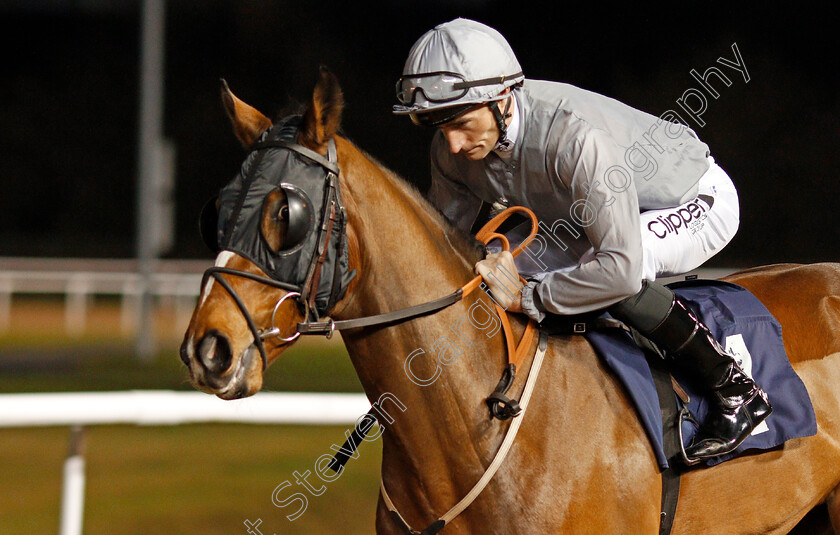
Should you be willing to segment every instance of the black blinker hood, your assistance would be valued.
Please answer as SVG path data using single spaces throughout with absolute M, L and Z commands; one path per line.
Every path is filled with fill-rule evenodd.
M 237 253 L 252 261 L 272 279 L 303 288 L 317 269 L 316 264 L 321 253 L 326 248 L 317 281 L 314 303 L 316 316 L 324 315 L 344 294 L 349 283 L 355 277 L 355 271 L 349 271 L 344 212 L 340 201 L 334 145 L 331 146 L 331 161 L 296 144 L 301 116 L 293 116 L 285 119 L 265 132 L 251 150 L 236 177 L 220 191 L 218 199 L 218 215 L 217 238 L 221 249 Z M 295 217 L 305 217 L 308 222 L 297 220 L 289 223 L 297 229 L 299 243 L 275 253 L 267 244 L 261 230 L 264 201 L 267 196 L 278 188 L 284 190 L 289 198 L 294 197 L 295 208 L 292 212 Z M 330 212 L 335 215 L 328 233 Z M 302 295 L 300 300 L 308 300 L 309 295 Z M 326 244 L 318 243 L 327 239 L 328 234 L 329 238 Z

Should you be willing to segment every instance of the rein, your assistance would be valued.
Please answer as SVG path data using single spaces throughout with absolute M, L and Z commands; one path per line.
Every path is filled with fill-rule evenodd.
M 398 323 L 442 310 L 465 298 L 478 288 L 489 291 L 480 274 L 450 294 L 428 302 L 376 315 L 337 321 L 327 317 L 321 321 L 314 301 L 332 232 L 337 231 L 342 239 L 345 231 L 346 213 L 340 201 L 336 147 L 332 138 L 328 145 L 327 158 L 301 145 L 280 141 L 260 142 L 251 149 L 282 148 L 293 151 L 321 165 L 327 172 L 325 180 L 325 194 L 316 249 L 312 255 L 304 282 L 300 286 L 261 275 L 226 267 L 211 267 L 203 274 L 202 287 L 212 278 L 230 295 L 244 317 L 262 359 L 263 371 L 267 366 L 267 355 L 264 339 L 277 338 L 289 343 L 302 335 L 325 335 L 329 339 L 334 331 Z M 547 334 L 541 334 L 538 346 L 520 402 L 508 398 L 505 394 L 513 382 L 517 368 L 520 367 L 531 347 L 536 329 L 536 322 L 530 319 L 518 344 L 514 342 L 513 332 L 506 310 L 493 300 L 504 331 L 508 363 L 498 385 L 487 401 L 491 416 L 502 420 L 522 416 L 534 387 L 547 346 Z M 503 462 L 512 445 L 522 421 L 520 417 L 512 422 L 498 451 L 483 475 L 466 496 L 445 514 L 422 532 L 414 531 L 398 512 L 381 479 L 381 494 L 392 516 L 407 534 L 430 535 L 436 533 L 469 506 L 485 488 Z M 252 315 L 231 284 L 223 275 L 245 278 L 286 292 L 275 305 L 271 317 L 271 326 L 267 329 L 259 329 Z M 486 245 L 495 238 L 501 242 L 503 251 L 510 251 L 510 243 L 503 234 L 496 232 L 500 225 L 516 211 L 525 213 L 531 220 L 531 236 L 537 235 L 538 227 L 536 215 L 527 208 L 517 206 L 508 208 L 490 220 L 475 236 Z M 298 323 L 294 333 L 284 337 L 275 323 L 276 314 L 282 303 L 289 299 L 295 299 L 304 308 L 304 321 Z M 336 302 L 337 288 L 334 276 L 328 309 Z M 346 459 L 334 458 L 329 466 L 336 472 Z M 515 257 L 523 250 L 521 245 L 511 254 Z M 341 256 L 340 248 L 336 263 Z M 365 432 L 358 429 L 353 433 Z
M 315 322 L 298 322 L 296 334 L 307 335 L 325 335 L 329 338 L 335 330 L 344 330 L 393 323 L 415 318 L 443 309 L 461 300 L 480 287 L 485 288 L 482 277 L 479 275 L 457 290 L 443 297 L 424 303 L 376 315 L 346 320 L 334 320 Z M 536 234 L 538 229 L 536 215 L 530 210 L 524 207 L 515 206 L 506 209 L 487 222 L 476 235 L 476 239 L 486 244 L 495 239 L 499 239 L 502 243 L 503 250 L 510 250 L 509 242 L 505 235 L 495 232 L 514 212 L 522 212 L 529 216 L 532 224 L 531 235 Z M 509 354 L 516 354 L 512 339 L 512 333 L 509 322 L 503 320 Z M 496 304 L 497 311 L 502 318 L 506 318 L 505 309 Z M 520 246 L 511 255 L 515 258 L 522 251 Z M 529 342 L 534 335 L 532 330 L 527 341 Z M 521 363 L 521 358 L 516 360 Z
M 462 512 L 475 500 L 486 487 L 503 462 L 513 444 L 523 419 L 522 415 L 527 408 L 530 398 L 535 386 L 547 348 L 548 334 L 543 331 L 540 335 L 538 346 L 521 398 L 521 410 L 518 417 L 513 420 L 498 451 L 482 476 L 465 497 L 443 515 L 421 532 L 413 529 L 399 513 L 386 490 L 383 479 L 380 479 L 380 489 L 383 500 L 391 515 L 407 535 L 433 535 L 437 533 Z
M 547 348 L 548 336 L 546 332 L 541 332 L 532 364 L 519 402 L 512 400 L 504 395 L 513 382 L 517 368 L 521 365 L 529 351 L 536 331 L 536 321 L 529 320 L 519 343 L 515 344 L 512 330 L 506 310 L 493 301 L 502 324 L 505 337 L 508 363 L 499 385 L 487 401 L 492 416 L 502 420 L 514 418 L 507 431 L 498 451 L 482 476 L 459 502 L 421 532 L 413 529 L 398 511 L 386 489 L 384 479 L 380 479 L 380 490 L 382 498 L 391 516 L 406 535 L 434 535 L 472 504 L 487 486 L 504 461 L 516 437 L 538 377 Z M 313 323 L 299 323 L 297 333 L 302 334 L 321 334 L 326 331 L 328 337 L 336 330 L 399 322 L 443 309 L 462 299 L 479 287 L 486 288 L 483 278 L 479 275 L 454 292 L 436 300 L 386 313 L 356 319 Z M 501 240 L 503 250 L 510 250 L 510 244 L 506 237 L 496 231 L 501 224 L 516 211 L 522 212 L 529 216 L 532 224 L 531 236 L 537 233 L 537 220 L 535 214 L 529 209 L 517 206 L 508 208 L 492 219 L 476 234 L 476 238 L 486 244 L 495 239 Z M 340 451 L 351 452 L 337 454 L 329 464 L 329 468 L 338 472 L 372 426 L 375 416 L 371 411 L 366 416 L 365 423 L 355 429 Z M 521 246 L 511 254 L 515 257 L 523 250 Z
M 284 142 L 265 142 L 255 145 L 253 151 L 268 148 L 284 148 L 298 153 L 320 164 L 327 170 L 326 187 L 328 192 L 324 206 L 317 249 L 311 260 L 306 280 L 303 285 L 299 286 L 249 272 L 223 267 L 211 267 L 203 274 L 202 287 L 206 285 L 208 278 L 212 277 L 230 294 L 246 321 L 262 360 L 263 370 L 267 367 L 267 354 L 263 341 L 268 338 L 278 338 L 286 342 L 293 341 L 301 335 L 324 335 L 329 339 L 335 331 L 398 323 L 439 311 L 461 300 L 480 287 L 487 289 L 479 275 L 454 292 L 435 300 L 376 315 L 337 321 L 330 318 L 317 319 L 317 310 L 313 304 L 319 276 L 335 221 L 338 220 L 339 232 L 343 233 L 346 220 L 344 208 L 341 204 L 338 192 L 338 173 L 337 156 L 334 141 L 330 139 L 327 158 L 312 150 L 297 144 Z M 289 292 L 278 300 L 273 310 L 270 329 L 259 329 L 245 304 L 222 274 L 241 277 Z M 516 366 L 520 365 L 536 330 L 533 322 L 529 322 L 519 346 L 514 347 L 512 331 L 505 309 L 494 302 L 495 308 L 502 321 L 509 356 L 514 355 L 506 371 L 507 380 L 503 377 L 497 390 L 504 385 L 509 386 Z M 504 235 L 496 232 L 500 225 L 516 211 L 525 213 L 531 220 L 531 235 L 535 235 L 538 230 L 536 214 L 524 207 L 514 206 L 503 211 L 487 222 L 476 235 L 476 239 L 486 244 L 495 239 L 501 240 L 503 250 L 509 250 L 510 244 Z M 304 321 L 298 323 L 295 332 L 285 337 L 273 323 L 279 306 L 289 297 L 289 293 L 294 293 L 297 301 L 304 306 Z M 509 417 L 515 415 L 518 409 L 503 393 L 495 402 L 503 404 L 504 412 L 495 415 L 505 414 Z M 515 258 L 522 250 L 521 246 L 512 253 Z M 329 303 L 334 305 L 334 290 Z M 314 313 L 316 320 L 309 319 Z
M 547 347 L 548 335 L 544 332 L 540 333 L 537 349 L 519 402 L 512 400 L 504 395 L 513 382 L 516 371 L 521 365 L 529 351 L 536 331 L 536 322 L 530 318 L 518 345 L 515 344 L 512 330 L 506 310 L 494 301 L 495 307 L 502 324 L 506 342 L 506 352 L 508 356 L 508 364 L 499 385 L 487 401 L 492 416 L 502 420 L 514 418 L 507 430 L 498 451 L 482 476 L 462 499 L 448 511 L 422 531 L 414 530 L 400 514 L 385 488 L 384 479 L 380 479 L 380 490 L 382 498 L 392 517 L 407 535 L 434 535 L 472 504 L 486 487 L 504 461 L 515 439 L 521 424 L 537 379 Z M 504 251 L 510 250 L 510 244 L 506 237 L 496 231 L 503 222 L 515 212 L 522 212 L 529 216 L 532 226 L 530 236 L 536 235 L 538 229 L 536 216 L 530 209 L 516 206 L 505 210 L 486 223 L 476 235 L 476 239 L 486 244 L 495 239 L 500 240 Z M 459 299 L 468 295 L 477 288 L 487 289 L 480 274 L 450 296 L 460 295 Z M 515 257 L 523 250 L 521 245 L 511 254 Z M 336 469 L 331 462 L 331 468 Z
M 329 339 L 335 331 L 398 323 L 433 313 L 448 307 L 465 298 L 478 288 L 489 290 L 480 274 L 452 293 L 431 301 L 376 315 L 337 321 L 327 317 L 321 320 L 314 305 L 315 293 L 330 237 L 337 221 L 338 232 L 343 233 L 346 221 L 345 212 L 339 198 L 337 157 L 334 142 L 330 139 L 327 159 L 311 150 L 296 144 L 281 142 L 260 143 L 253 149 L 284 148 L 294 151 L 320 164 L 327 170 L 325 202 L 323 208 L 318 243 L 310 262 L 305 282 L 299 286 L 261 275 L 224 267 L 211 267 L 205 271 L 202 282 L 204 288 L 210 276 L 227 291 L 244 317 L 262 359 L 263 369 L 267 367 L 267 355 L 264 344 L 266 338 L 278 338 L 288 343 L 303 335 L 325 335 Z M 498 385 L 487 401 L 491 416 L 503 420 L 515 418 L 506 431 L 504 439 L 493 460 L 479 480 L 462 500 L 422 532 L 414 531 L 399 513 L 381 481 L 381 495 L 391 514 L 407 535 L 434 535 L 470 505 L 486 487 L 505 459 L 516 437 L 536 381 L 547 346 L 547 334 L 541 333 L 537 350 L 519 403 L 505 396 L 532 345 L 537 323 L 530 319 L 518 344 L 514 340 L 513 332 L 507 312 L 494 299 L 494 305 L 504 332 L 508 362 Z M 223 275 L 240 277 L 286 291 L 275 305 L 271 317 L 271 328 L 260 330 L 242 299 Z M 503 234 L 496 232 L 500 225 L 515 212 L 524 212 L 531 220 L 531 237 L 538 232 L 537 216 L 527 208 L 516 206 L 505 210 L 487 222 L 475 237 L 486 245 L 496 238 L 501 242 L 503 251 L 510 251 L 510 243 Z M 282 303 L 291 297 L 304 307 L 304 321 L 298 323 L 294 333 L 284 337 L 275 323 L 275 317 Z M 347 461 L 336 457 L 329 465 L 335 472 Z M 335 278 L 329 304 L 335 303 Z M 511 253 L 516 258 L 528 241 Z M 366 433 L 371 425 L 365 430 L 356 429 L 354 433 Z

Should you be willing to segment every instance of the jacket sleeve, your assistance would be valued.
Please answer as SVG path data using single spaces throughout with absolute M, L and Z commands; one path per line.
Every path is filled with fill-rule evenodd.
M 430 202 L 447 218 L 452 225 L 468 234 L 481 208 L 482 201 L 469 190 L 466 186 L 452 178 L 456 174 L 456 170 L 452 164 L 452 159 L 439 131 L 434 137 L 431 147 L 431 182 L 427 197 Z
M 523 290 L 522 305 L 527 314 L 541 321 L 545 312 L 566 315 L 586 312 L 604 308 L 638 292 L 641 287 L 642 267 L 642 251 L 638 199 L 630 174 L 624 165 L 624 152 L 607 133 L 596 129 L 588 129 L 571 139 L 554 146 L 559 150 L 548 151 L 547 172 L 552 179 L 561 181 L 571 193 L 574 202 L 568 214 L 557 214 L 558 218 L 571 222 L 583 229 L 592 247 L 581 259 L 575 268 L 550 272 L 542 280 L 529 283 Z

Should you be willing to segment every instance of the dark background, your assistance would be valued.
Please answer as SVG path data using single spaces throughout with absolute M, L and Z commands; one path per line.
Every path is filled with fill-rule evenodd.
M 411 44 L 430 27 L 458 16 L 472 17 L 498 29 L 508 38 L 528 77 L 563 81 L 605 94 L 657 115 L 677 107 L 676 100 L 688 89 L 700 86 L 688 73 L 716 65 L 734 81 L 730 87 L 715 83 L 721 97 L 709 100 L 703 128 L 689 122 L 739 188 L 743 216 L 738 237 L 708 265 L 743 266 L 786 261 L 804 262 L 840 259 L 838 213 L 838 37 L 829 14 L 784 3 L 790 11 L 774 10 L 771 5 L 685 4 L 665 10 L 648 5 L 574 7 L 561 3 L 474 1 L 284 2 L 170 0 L 167 6 L 165 135 L 177 145 L 176 244 L 168 258 L 209 258 L 195 230 L 197 214 L 205 200 L 235 174 L 243 155 L 219 103 L 219 77 L 224 77 L 239 96 L 271 117 L 309 97 L 320 63 L 337 73 L 346 95 L 343 134 L 423 190 L 428 186 L 428 142 L 431 133 L 390 114 L 395 82 Z M 0 256 L 130 257 L 134 254 L 140 2 L 92 0 L 38 2 L 9 0 L 0 5 L 0 40 L 3 62 L 0 89 Z M 732 44 L 736 42 L 751 79 L 747 84 L 738 72 L 715 63 L 717 57 L 733 58 Z

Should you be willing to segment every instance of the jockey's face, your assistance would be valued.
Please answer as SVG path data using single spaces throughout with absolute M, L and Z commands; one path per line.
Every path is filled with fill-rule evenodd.
M 441 131 L 449 144 L 450 151 L 454 154 L 460 154 L 471 160 L 480 160 L 486 157 L 494 148 L 499 138 L 499 130 L 489 106 L 497 106 L 496 101 L 480 106 L 440 126 Z

